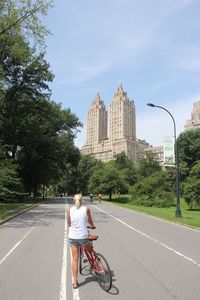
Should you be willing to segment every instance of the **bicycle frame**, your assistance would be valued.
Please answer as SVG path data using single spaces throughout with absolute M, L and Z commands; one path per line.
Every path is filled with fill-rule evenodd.
M 90 268 L 89 273 L 92 270 L 93 275 L 95 276 L 101 288 L 108 292 L 112 286 L 112 277 L 111 273 L 110 268 L 107 261 L 103 255 L 99 253 L 96 253 L 94 249 L 93 248 L 92 241 L 97 240 L 98 236 L 91 236 L 91 234 L 89 238 L 90 242 L 90 247 L 88 250 L 88 245 L 86 246 L 80 246 L 79 269 L 80 275 L 84 275 L 83 269 L 88 270 L 87 267 L 89 267 Z M 83 264 L 87 264 L 84 267 Z M 84 260 L 84 256 L 85 254 L 85 258 Z
M 91 244 L 91 249 L 89 252 L 85 246 L 81 246 L 82 249 L 80 250 L 84 251 L 87 257 L 89 263 L 91 267 L 94 271 L 94 272 L 98 272 L 99 271 L 98 268 L 98 263 L 96 261 L 96 253 L 93 248 L 92 243 Z

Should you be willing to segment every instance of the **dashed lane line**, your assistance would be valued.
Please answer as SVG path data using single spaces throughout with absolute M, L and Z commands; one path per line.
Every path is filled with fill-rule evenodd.
M 67 229 L 67 201 L 65 201 L 65 213 L 64 218 L 65 216 L 64 229 L 64 236 L 63 253 L 62 267 L 61 276 L 60 293 L 60 300 L 67 300 L 66 288 L 66 284 L 67 266 L 67 234 L 68 236 Z
M 32 231 L 38 224 L 39 223 L 35 224 L 33 227 L 32 225 L 31 229 L 17 242 L 11 249 L 0 261 L 0 266 L 14 251 L 25 239 Z M 44 213 L 46 214 L 43 214 L 41 218 L 39 219 L 41 219 L 48 213 Z

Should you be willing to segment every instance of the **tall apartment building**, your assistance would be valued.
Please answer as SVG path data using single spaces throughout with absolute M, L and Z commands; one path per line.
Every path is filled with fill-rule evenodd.
M 107 113 L 105 106 L 98 93 L 95 98 L 90 107 L 87 116 L 87 140 L 81 151 L 82 154 L 90 154 L 96 158 L 105 161 L 111 160 L 117 153 L 125 152 L 128 158 L 134 161 L 138 160 L 138 155 L 144 154 L 144 149 L 148 147 L 148 143 L 137 139 L 136 136 L 136 131 L 135 108 L 134 102 L 129 99 L 126 92 L 125 93 L 122 86 L 120 83 L 117 90 L 114 94 Z
M 97 144 L 101 141 L 107 138 L 107 112 L 104 104 L 103 101 L 101 101 L 99 93 L 97 93 L 96 97 L 92 103 L 87 115 L 87 143 L 88 145 L 93 144 Z
M 193 103 L 193 109 L 191 115 L 191 119 L 186 121 L 186 123 L 184 127 L 185 127 L 185 130 L 195 129 L 196 128 L 200 128 L 200 101 L 196 101 L 198 102 Z

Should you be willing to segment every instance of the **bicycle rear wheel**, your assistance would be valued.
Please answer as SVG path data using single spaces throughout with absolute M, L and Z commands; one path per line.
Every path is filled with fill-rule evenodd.
M 96 266 L 94 272 L 98 282 L 101 288 L 105 290 L 105 291 L 109 291 L 111 289 L 112 283 L 112 278 L 111 271 L 109 265 L 107 261 L 104 257 L 104 256 L 98 253 L 96 253 L 95 262 L 96 262 Z

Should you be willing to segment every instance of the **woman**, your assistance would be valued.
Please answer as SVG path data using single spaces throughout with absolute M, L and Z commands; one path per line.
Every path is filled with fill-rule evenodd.
M 78 273 L 78 266 L 79 246 L 85 245 L 84 246 L 88 247 L 88 251 L 90 248 L 90 244 L 88 238 L 88 231 L 87 227 L 88 223 L 90 224 L 91 228 L 95 228 L 90 211 L 90 209 L 82 205 L 83 200 L 81 194 L 76 194 L 74 197 L 74 202 L 75 206 L 68 208 L 68 217 L 69 233 L 68 237 L 70 245 L 72 256 L 72 272 L 74 280 L 73 284 L 73 288 L 77 288 L 78 286 L 78 279 L 77 281 Z

